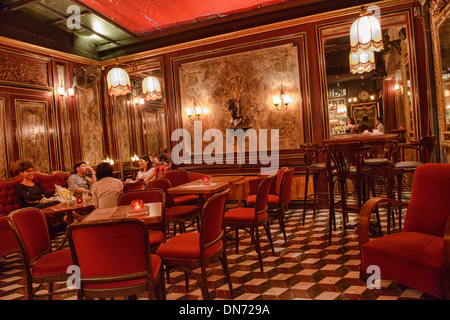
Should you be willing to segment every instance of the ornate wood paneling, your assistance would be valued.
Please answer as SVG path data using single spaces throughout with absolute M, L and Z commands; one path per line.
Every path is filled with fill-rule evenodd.
M 34 164 L 36 171 L 47 173 L 51 171 L 50 149 L 48 133 L 47 104 L 45 101 L 39 101 L 15 100 L 17 124 L 17 133 L 19 145 L 20 161 L 29 161 Z
M 50 60 L 42 59 L 14 53 L 2 50 L 0 50 L 0 82 L 38 87 L 49 87 L 50 86 L 49 76 Z
M 103 140 L 102 119 L 99 104 L 97 87 L 94 85 L 83 88 L 81 87 L 77 87 L 77 93 L 78 109 L 80 141 L 82 158 L 87 164 L 95 166 L 103 160 Z
M 4 99 L 0 99 L 0 179 L 4 179 L 8 178 L 7 156 L 6 147 L 5 121 L 5 108 Z
M 145 145 L 144 149 L 151 155 L 155 156 L 159 154 L 159 139 L 158 116 L 158 112 L 151 110 L 144 110 L 143 114 L 144 116 L 143 122 L 144 130 L 144 137 Z
M 131 123 L 129 117 L 129 101 L 126 96 L 120 96 L 116 98 L 116 103 L 118 122 L 118 128 L 120 143 L 120 154 L 122 162 L 130 161 L 131 156 L 131 146 L 130 129 Z

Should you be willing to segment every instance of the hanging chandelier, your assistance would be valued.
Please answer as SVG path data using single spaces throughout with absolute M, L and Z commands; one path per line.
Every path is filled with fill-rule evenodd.
M 350 72 L 354 74 L 368 72 L 376 68 L 374 52 L 379 52 L 384 49 L 382 33 L 379 21 L 373 14 L 373 12 L 367 12 L 363 9 L 360 14 L 360 17 L 355 21 L 353 23 L 350 29 L 350 51 L 349 55 L 350 65 Z
M 353 75 L 357 73 L 361 74 L 365 72 L 370 72 L 370 71 L 375 69 L 376 68 L 374 52 L 372 51 L 360 51 L 359 53 L 355 53 L 351 52 L 349 56 L 350 67 L 350 71 Z
M 153 100 L 161 99 L 162 98 L 161 87 L 159 82 L 158 79 L 152 76 L 149 76 L 144 79 L 142 83 L 142 89 L 144 97 L 146 101 Z
M 125 70 L 116 67 L 112 69 L 108 72 L 107 77 L 108 94 L 114 96 L 125 95 L 131 92 L 131 84 L 130 79 L 128 74 Z
M 382 33 L 379 21 L 372 13 L 362 11 L 359 18 L 355 21 L 353 23 L 350 29 L 350 38 L 351 52 L 356 53 L 362 51 L 370 51 L 379 52 L 384 49 Z

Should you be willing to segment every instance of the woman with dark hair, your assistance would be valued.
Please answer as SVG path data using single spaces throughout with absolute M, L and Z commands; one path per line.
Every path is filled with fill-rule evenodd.
M 15 185 L 15 189 L 19 200 L 19 203 L 22 208 L 27 207 L 36 207 L 40 209 L 59 203 L 59 201 L 50 201 L 44 202 L 44 199 L 51 197 L 51 195 L 48 195 L 42 185 L 37 182 L 33 181 L 35 173 L 34 167 L 31 162 L 22 162 L 19 166 L 19 170 L 20 174 L 23 178 L 21 182 Z
M 153 167 L 153 163 L 152 159 L 149 155 L 145 154 L 146 155 L 141 156 L 138 162 L 140 168 L 136 176 L 136 180 L 134 181 L 130 179 L 129 179 L 125 182 L 130 183 L 136 182 L 140 180 L 143 180 L 144 185 L 145 184 L 149 181 L 156 179 L 156 169 L 157 168 Z
M 113 177 L 113 169 L 111 165 L 106 162 L 102 162 L 97 166 L 96 173 L 97 182 L 93 184 L 91 189 L 93 202 L 94 205 L 99 208 L 108 208 L 117 206 L 117 201 L 119 196 L 123 189 L 123 185 L 122 181 Z

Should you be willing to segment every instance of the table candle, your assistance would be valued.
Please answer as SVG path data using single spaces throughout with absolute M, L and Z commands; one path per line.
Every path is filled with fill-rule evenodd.
M 144 208 L 144 204 L 142 200 L 138 199 L 140 200 L 134 200 L 132 201 L 130 206 L 131 210 L 136 211 L 142 210 Z

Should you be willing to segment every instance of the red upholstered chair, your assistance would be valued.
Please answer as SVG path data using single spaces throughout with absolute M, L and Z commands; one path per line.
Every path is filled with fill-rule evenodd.
M 150 243 L 152 250 L 156 250 L 159 245 L 165 241 L 166 230 L 165 227 L 165 216 L 163 213 L 165 206 L 165 194 L 161 190 L 157 189 L 146 189 L 142 190 L 134 190 L 123 193 L 119 195 L 118 201 L 118 205 L 121 206 L 130 205 L 132 201 L 140 199 L 145 203 L 162 202 L 162 212 L 161 223 L 153 224 L 148 225 L 149 231 Z
M 177 169 L 175 170 L 169 170 L 164 173 L 164 178 L 170 181 L 172 188 L 190 182 L 191 180 L 189 172 L 183 169 Z M 174 195 L 174 203 L 178 205 L 193 204 L 197 204 L 199 200 L 199 195 Z
M 73 264 L 71 254 L 69 249 L 52 251 L 52 249 L 46 217 L 39 209 L 30 207 L 14 211 L 8 215 L 8 221 L 17 239 L 20 249 L 23 264 L 27 282 L 27 296 L 30 301 L 35 297 L 47 296 L 50 300 L 53 295 L 74 292 L 77 290 L 65 290 L 53 292 L 53 282 L 66 281 L 71 274 L 67 273 L 67 268 Z M 49 284 L 48 293 L 43 294 L 36 293 L 45 282 Z M 32 283 L 39 283 L 39 285 L 34 291 Z
M 161 270 L 161 259 L 156 255 L 150 253 L 150 246 L 147 226 L 142 220 L 133 218 L 126 218 L 106 221 L 86 222 L 70 225 L 67 229 L 70 248 L 74 262 L 80 269 L 80 287 L 79 298 L 104 298 L 132 296 L 144 292 L 148 292 L 148 299 L 165 299 L 165 287 L 164 276 Z
M 249 233 L 255 246 L 259 261 L 261 270 L 263 272 L 262 258 L 261 251 L 259 231 L 259 227 L 263 225 L 273 253 L 275 254 L 270 232 L 269 218 L 268 213 L 268 199 L 270 187 L 276 176 L 272 176 L 264 178 L 263 177 L 258 189 L 254 208 L 245 207 L 229 209 L 225 214 L 224 223 L 226 227 L 231 228 L 227 232 L 235 230 L 235 236 L 236 254 L 238 251 L 238 246 L 239 240 L 238 233 L 239 229 L 243 229 Z
M 203 299 L 208 301 L 209 295 L 207 281 L 206 266 L 219 259 L 222 263 L 222 267 L 227 279 L 231 295 L 232 297 L 232 286 L 228 266 L 226 252 L 226 239 L 223 224 L 223 218 L 226 201 L 229 189 L 211 196 L 205 203 L 202 210 L 200 222 L 200 232 L 192 232 L 180 234 L 175 236 L 159 247 L 156 253 L 160 256 L 167 269 L 180 268 L 191 273 L 196 279 L 200 285 L 202 292 Z M 197 268 L 201 268 L 201 279 L 192 271 Z M 189 284 L 187 274 L 186 277 L 186 290 L 188 291 Z
M 275 203 L 280 193 L 281 182 L 284 172 L 288 170 L 286 166 L 273 173 L 277 177 L 273 182 L 269 191 L 269 203 Z M 246 200 L 247 206 L 254 207 L 257 191 L 262 178 L 270 176 L 271 175 L 260 175 L 255 179 L 249 180 L 249 194 Z M 272 195 L 277 197 L 271 197 Z
M 180 229 L 180 233 L 184 233 L 186 226 L 186 222 L 192 220 L 196 220 L 198 229 L 199 227 L 199 218 L 201 210 L 199 206 L 195 205 L 175 205 L 173 199 L 173 195 L 168 193 L 167 190 L 171 188 L 171 184 L 169 180 L 165 179 L 157 179 L 148 182 L 147 187 L 150 188 L 154 188 L 162 190 L 165 194 L 165 223 L 168 224 L 173 223 L 175 226 L 175 231 L 177 224 Z
M 375 265 L 380 268 L 381 276 L 439 298 L 449 298 L 450 288 L 450 188 L 450 164 L 435 164 L 431 163 L 417 166 L 413 180 L 411 199 L 406 211 L 404 227 L 403 231 L 386 235 L 369 241 L 369 224 L 370 216 L 375 207 L 382 203 L 401 204 L 398 200 L 386 198 L 373 198 L 365 203 L 359 215 L 358 230 L 358 235 L 361 254 L 361 278 L 366 278 L 366 271 L 369 266 Z

